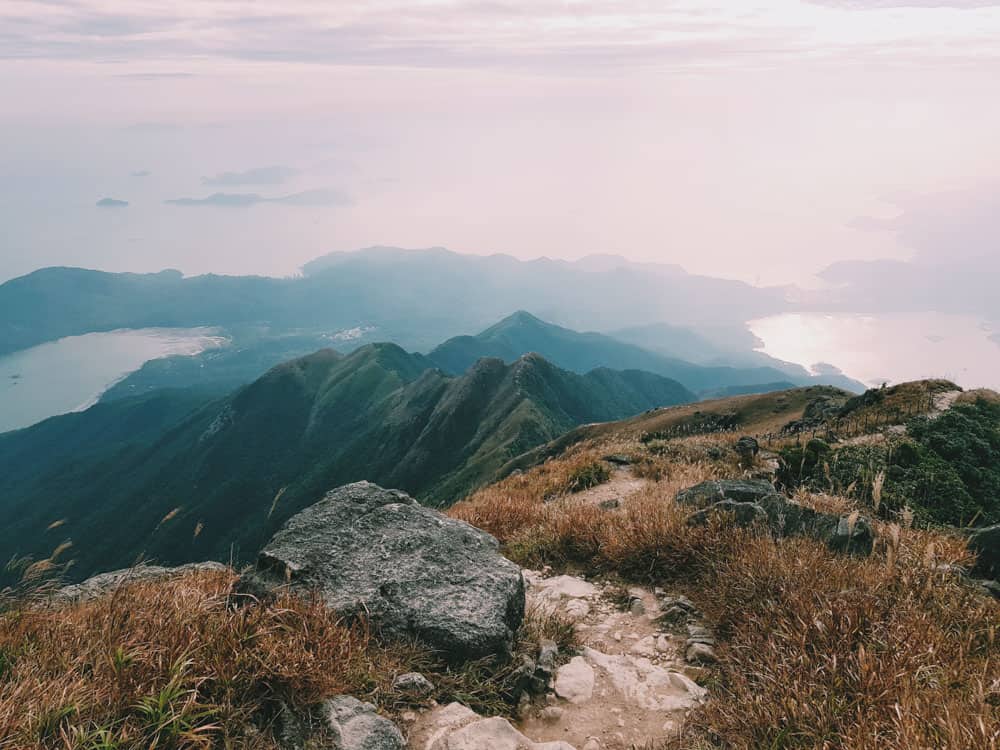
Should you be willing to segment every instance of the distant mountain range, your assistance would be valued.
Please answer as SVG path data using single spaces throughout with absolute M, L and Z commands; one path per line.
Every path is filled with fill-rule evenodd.
M 331 254 L 307 264 L 301 277 L 283 279 L 208 275 L 186 278 L 178 270 L 151 274 L 108 273 L 74 268 L 46 268 L 0 285 L 0 355 L 70 335 L 124 328 L 215 326 L 221 327 L 260 326 L 283 332 L 329 332 L 361 326 L 375 327 L 379 340 L 392 340 L 410 350 L 425 350 L 450 337 L 483 329 L 514 310 L 527 309 L 547 320 L 582 330 L 610 330 L 666 322 L 679 326 L 743 328 L 746 320 L 787 310 L 783 288 L 759 288 L 738 282 L 691 275 L 676 266 L 632 263 L 616 256 L 596 256 L 573 263 L 546 259 L 523 261 L 504 255 L 482 256 L 462 255 L 439 248 L 411 251 L 389 248 L 369 248 L 361 251 Z
M 598 368 L 582 375 L 558 368 L 537 354 L 519 356 L 507 365 L 499 359 L 480 359 L 461 375 L 444 374 L 431 357 L 408 353 L 394 344 L 372 344 L 344 356 L 328 349 L 279 365 L 258 380 L 220 399 L 200 389 L 160 389 L 144 395 L 103 402 L 85 412 L 55 417 L 27 429 L 0 435 L 0 483 L 0 548 L 6 556 L 30 554 L 43 557 L 66 538 L 72 539 L 73 577 L 130 564 L 143 554 L 172 564 L 195 559 L 248 560 L 287 517 L 311 503 L 333 486 L 363 478 L 403 489 L 431 504 L 447 504 L 490 478 L 512 458 L 581 424 L 620 418 L 652 408 L 692 401 L 695 395 L 675 381 L 649 372 Z
M 864 390 L 860 383 L 834 373 L 813 377 L 800 368 L 765 366 L 742 367 L 698 365 L 598 333 L 581 333 L 548 323 L 524 311 L 519 311 L 477 335 L 454 337 L 431 351 L 428 356 L 446 372 L 461 373 L 481 357 L 496 357 L 509 362 L 528 352 L 536 352 L 563 368 L 582 373 L 598 367 L 644 370 L 674 379 L 698 394 L 713 394 L 732 390 L 730 394 L 761 392 L 802 385 L 827 384 L 858 391 Z

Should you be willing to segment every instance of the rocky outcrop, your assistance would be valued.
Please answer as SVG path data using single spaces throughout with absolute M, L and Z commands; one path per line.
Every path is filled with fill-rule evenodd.
M 226 565 L 215 562 L 205 562 L 188 564 L 176 567 L 164 567 L 152 565 L 138 565 L 134 567 L 95 575 L 80 583 L 62 587 L 53 596 L 55 603 L 78 603 L 101 597 L 114 591 L 120 586 L 138 582 L 163 580 L 200 571 L 223 572 L 229 569 Z
M 765 480 L 711 480 L 699 484 L 677 493 L 676 501 L 681 504 L 703 509 L 723 500 L 728 500 L 738 502 L 758 502 L 777 493 L 773 485 Z
M 968 542 L 968 549 L 976 555 L 976 562 L 971 572 L 973 576 L 987 579 L 1000 580 L 1000 524 L 976 530 L 970 536 Z
M 870 555 L 874 544 L 874 531 L 868 519 L 857 514 L 839 516 L 820 512 L 797 503 L 776 492 L 769 482 L 757 480 L 718 480 L 702 483 L 677 494 L 677 502 L 701 508 L 687 517 L 690 525 L 704 525 L 712 516 L 721 514 L 743 527 L 759 524 L 767 527 L 777 537 L 808 536 L 826 543 L 832 551 L 855 555 Z
M 317 592 L 328 607 L 345 616 L 364 614 L 383 637 L 397 639 L 417 637 L 452 659 L 465 659 L 509 651 L 514 632 L 523 619 L 525 596 L 521 569 L 500 555 L 496 540 L 487 533 L 417 504 L 415 500 L 401 491 L 384 489 L 366 481 L 333 489 L 323 499 L 290 519 L 260 553 L 255 569 L 242 576 L 236 590 L 261 597 L 286 586 L 293 591 Z

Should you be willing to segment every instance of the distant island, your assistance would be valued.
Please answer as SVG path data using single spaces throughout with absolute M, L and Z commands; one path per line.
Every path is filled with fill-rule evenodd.
M 126 207 L 129 205 L 128 201 L 107 197 L 98 200 L 96 204 L 99 207 L 109 207 L 113 208 Z

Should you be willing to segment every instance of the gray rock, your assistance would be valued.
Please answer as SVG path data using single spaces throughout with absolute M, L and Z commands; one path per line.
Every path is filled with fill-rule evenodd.
M 405 741 L 399 729 L 391 722 L 377 714 L 374 706 L 349 696 L 339 696 L 325 702 L 321 708 L 321 715 L 332 736 L 332 750 L 405 750 Z
M 96 575 L 78 584 L 68 585 L 57 590 L 53 596 L 54 603 L 78 603 L 101 597 L 112 592 L 122 585 L 136 582 L 162 580 L 180 576 L 199 571 L 225 572 L 229 567 L 217 562 L 202 562 L 173 567 L 164 567 L 152 565 L 138 565 L 132 568 L 113 571 Z
M 1000 580 L 1000 524 L 976 530 L 969 536 L 968 543 L 969 550 L 978 556 L 972 571 L 973 576 L 990 579 Z
M 558 645 L 554 641 L 544 638 L 540 643 L 534 675 L 534 683 L 531 687 L 538 693 L 545 692 L 550 681 L 555 675 L 559 651 Z
M 773 485 L 769 482 L 762 480 L 711 480 L 699 484 L 678 493 L 675 500 L 679 503 L 701 509 L 709 507 L 720 501 L 727 500 L 744 503 L 758 502 L 766 497 L 773 496 L 777 494 Z
M 868 519 L 862 516 L 851 517 L 822 513 L 799 504 L 777 493 L 768 482 L 735 480 L 708 481 L 683 491 L 677 495 L 678 502 L 703 508 L 688 516 L 689 525 L 704 525 L 713 514 L 725 513 L 731 516 L 737 525 L 746 527 L 759 522 L 766 525 L 776 537 L 809 536 L 825 543 L 833 551 L 855 555 L 870 555 L 874 545 L 874 531 Z M 725 499 L 708 502 L 709 498 L 726 495 Z M 749 499 L 755 494 L 757 499 Z
M 748 436 L 743 436 L 734 444 L 734 449 L 739 455 L 742 463 L 747 466 L 751 464 L 760 451 L 760 447 L 758 442 L 755 438 Z
M 393 689 L 410 697 L 419 698 L 425 698 L 433 694 L 435 689 L 434 685 L 422 674 L 415 672 L 400 674 L 395 678 L 392 684 Z
M 620 466 L 627 466 L 633 464 L 632 460 L 629 456 L 622 454 L 612 454 L 604 457 L 603 460 L 609 463 Z
M 756 523 L 767 524 L 769 516 L 760 504 L 752 502 L 739 502 L 731 500 L 723 500 L 696 512 L 687 517 L 687 525 L 698 526 L 707 524 L 711 517 L 720 513 L 730 515 L 737 526 L 748 527 Z
M 711 645 L 701 642 L 688 643 L 685 653 L 685 658 L 688 663 L 696 665 L 702 665 L 713 664 L 717 662 L 717 658 Z
M 487 533 L 422 506 L 402 491 L 384 489 L 366 481 L 333 489 L 323 499 L 290 519 L 261 552 L 255 569 L 242 577 L 236 591 L 262 597 L 286 585 L 293 591 L 317 592 L 329 608 L 344 616 L 364 614 L 383 637 L 401 639 L 416 636 L 455 661 L 509 651 L 514 632 L 523 619 L 525 600 L 524 582 L 519 568 L 499 554 L 497 541 Z
M 868 520 L 860 516 L 853 518 L 849 516 L 843 516 L 837 519 L 836 526 L 832 528 L 825 538 L 826 543 L 832 551 L 859 556 L 869 556 L 872 552 L 874 544 L 875 534 Z
M 999 600 L 1000 600 L 1000 582 L 993 580 L 981 580 L 976 582 L 984 593 L 988 594 Z

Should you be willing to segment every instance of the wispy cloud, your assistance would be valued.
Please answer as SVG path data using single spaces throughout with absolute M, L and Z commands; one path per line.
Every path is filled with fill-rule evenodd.
M 277 185 L 298 174 L 299 170 L 286 166 L 269 166 L 254 168 L 239 172 L 225 172 L 209 177 L 202 177 L 202 185 L 217 187 L 229 187 L 249 185 Z
M 167 200 L 167 204 L 186 207 L 209 206 L 229 208 L 244 208 L 262 204 L 278 204 L 298 206 L 342 206 L 351 204 L 351 197 L 339 191 L 327 189 L 316 189 L 270 198 L 253 193 L 230 193 L 218 192 L 202 198 L 187 197 Z
M 912 55 L 908 45 L 934 40 L 933 47 L 923 47 L 923 56 L 962 56 L 962 41 L 975 37 L 978 55 L 984 45 L 1000 56 L 995 32 L 1000 29 L 999 0 L 751 0 L 738 4 L 717 0 L 591 0 L 570 4 L 557 0 L 529 0 L 502 2 L 431 0 L 417 4 L 404 0 L 347 0 L 335 3 L 292 0 L 279 6 L 242 0 L 149 0 L 140 4 L 124 4 L 103 0 L 11 0 L 0 13 L 0 58 L 39 58 L 119 61 L 231 59 L 371 66 L 446 67 L 514 66 L 538 69 L 643 65 L 703 65 L 721 61 L 776 60 L 869 51 L 881 55 Z M 863 9 L 877 11 L 918 7 L 927 13 L 958 8 L 976 9 L 988 15 L 946 23 L 886 16 L 867 17 L 862 27 L 835 15 Z

